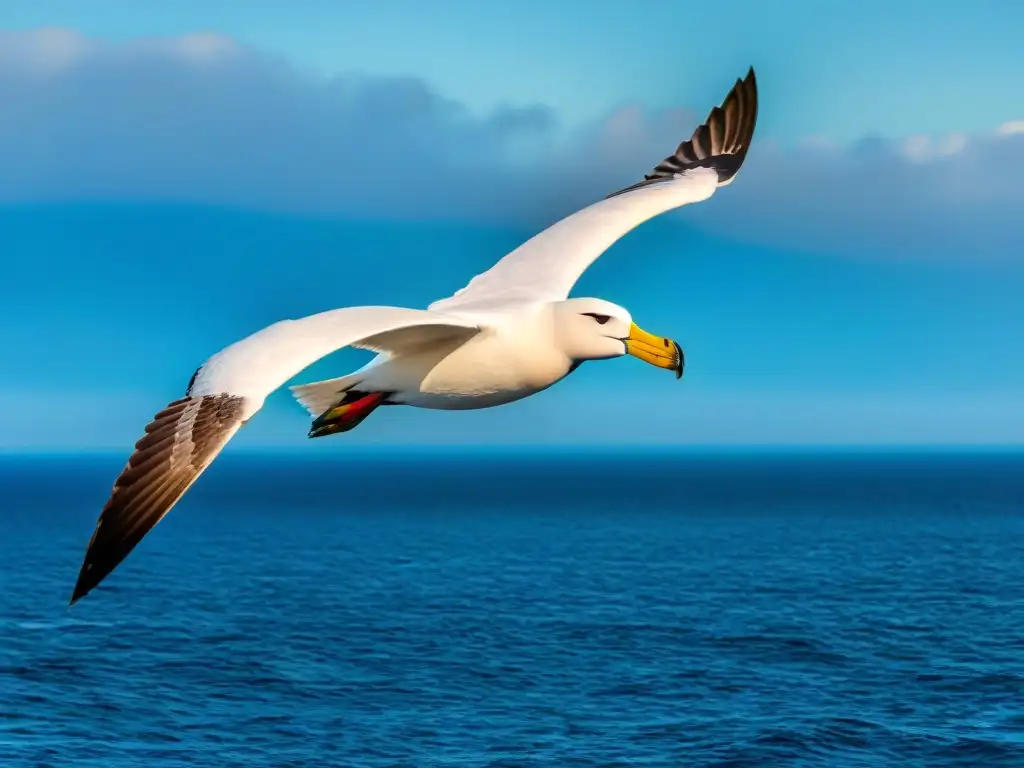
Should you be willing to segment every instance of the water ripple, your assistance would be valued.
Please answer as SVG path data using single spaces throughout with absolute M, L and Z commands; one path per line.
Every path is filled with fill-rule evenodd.
M 617 496 L 612 486 L 593 488 L 595 467 L 480 466 L 473 476 L 489 490 L 465 496 L 453 491 L 466 466 L 404 467 L 400 475 L 433 502 L 418 508 L 399 487 L 377 484 L 366 512 L 313 495 L 325 468 L 286 467 L 272 484 L 267 469 L 229 464 L 149 538 L 109 583 L 69 612 L 64 605 L 96 511 L 79 503 L 116 473 L 116 461 L 102 471 L 65 468 L 61 487 L 33 476 L 28 465 L 0 474 L 6 536 L 0 546 L 0 764 L 7 768 L 48 765 L 98 767 L 243 766 L 734 766 L 1024 766 L 1024 586 L 1019 574 L 1024 548 L 1024 465 L 834 471 L 801 466 L 744 469 L 650 463 L 637 467 L 638 487 L 659 489 L 665 476 L 676 476 L 672 496 Z M 542 507 L 521 489 L 530 472 L 560 478 L 562 506 Z M 367 466 L 359 471 L 368 483 L 396 472 Z M 499 508 L 481 505 L 488 494 L 503 499 Z

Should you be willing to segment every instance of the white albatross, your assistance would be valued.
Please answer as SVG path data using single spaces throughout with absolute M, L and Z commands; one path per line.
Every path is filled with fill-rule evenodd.
M 271 325 L 213 355 L 194 373 L 183 398 L 170 403 L 150 421 L 98 518 L 71 600 L 73 605 L 112 572 L 185 493 L 236 432 L 262 407 L 266 397 L 314 362 L 347 345 L 379 353 L 370 364 L 349 376 L 292 387 L 296 397 L 314 417 L 311 438 L 353 429 L 379 405 L 404 405 L 435 409 L 476 409 L 511 403 L 550 387 L 586 361 L 631 355 L 682 376 L 684 358 L 678 343 L 640 330 L 626 309 L 597 298 L 567 298 L 578 278 L 613 243 L 640 224 L 664 212 L 704 200 L 733 180 L 744 161 L 754 132 L 758 106 L 755 76 L 752 67 L 692 135 L 639 182 L 562 219 L 514 250 L 451 297 L 432 303 L 426 310 L 381 306 L 342 308 Z

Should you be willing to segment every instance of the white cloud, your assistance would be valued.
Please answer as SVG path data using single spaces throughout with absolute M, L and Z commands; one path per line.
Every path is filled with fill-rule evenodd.
M 295 211 L 381 216 L 525 220 L 540 226 L 639 178 L 687 136 L 706 109 L 652 111 L 634 103 L 612 111 L 605 119 L 571 135 L 559 127 L 554 110 L 541 105 L 509 106 L 480 118 L 415 78 L 315 77 L 212 32 L 116 44 L 88 39 L 67 29 L 0 33 L 0 166 L 0 202 L 105 198 L 173 200 Z M 1016 251 L 1024 237 L 1019 208 L 1024 202 L 1024 121 L 1012 121 L 990 136 L 910 137 L 901 141 L 870 139 L 843 148 L 813 136 L 786 150 L 759 133 L 740 181 L 705 206 L 679 214 L 694 226 L 771 245 L 831 251 L 899 250 L 918 254 L 941 250 Z
M 967 135 L 962 133 L 952 133 L 939 138 L 934 138 L 924 134 L 913 135 L 904 139 L 901 145 L 903 154 L 910 160 L 918 162 L 928 162 L 940 157 L 955 155 L 967 148 L 969 140 Z
M 24 32 L 16 32 L 0 30 L 0 66 L 2 70 L 36 74 L 53 74 L 69 68 L 97 46 L 75 31 L 61 28 L 43 28 Z
M 939 155 L 946 156 L 957 154 L 965 150 L 969 140 L 967 135 L 963 133 L 952 133 L 942 138 L 938 143 L 936 148 Z
M 241 49 L 232 39 L 217 33 L 192 33 L 171 40 L 169 46 L 171 51 L 185 59 L 197 62 L 212 61 L 240 53 Z
M 903 141 L 903 152 L 909 159 L 920 161 L 931 159 L 931 141 L 929 137 L 924 135 L 915 135 L 907 138 Z

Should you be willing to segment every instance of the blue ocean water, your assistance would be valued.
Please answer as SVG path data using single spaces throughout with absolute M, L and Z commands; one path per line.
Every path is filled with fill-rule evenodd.
M 291 458 L 237 456 L 227 453 L 100 589 L 69 610 L 66 605 L 93 523 L 124 457 L 0 460 L 0 765 L 116 768 L 190 766 L 732 766 L 1024 766 L 1024 457 L 1007 455 L 517 455 Z

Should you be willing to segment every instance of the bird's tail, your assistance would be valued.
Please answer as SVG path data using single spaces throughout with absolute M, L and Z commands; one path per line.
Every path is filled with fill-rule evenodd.
M 302 385 L 291 386 L 291 391 L 296 400 L 314 417 L 318 417 L 344 399 L 345 393 L 357 384 L 361 378 L 356 374 L 349 375 Z
M 705 167 L 717 171 L 719 187 L 730 183 L 741 168 L 753 137 L 758 111 L 758 95 L 755 72 L 751 67 L 743 80 L 738 79 L 720 106 L 714 107 L 703 124 L 696 129 L 690 139 L 680 144 L 675 153 L 666 158 L 647 174 L 643 181 L 613 193 L 609 198 L 631 190 L 669 180 L 690 169 Z

